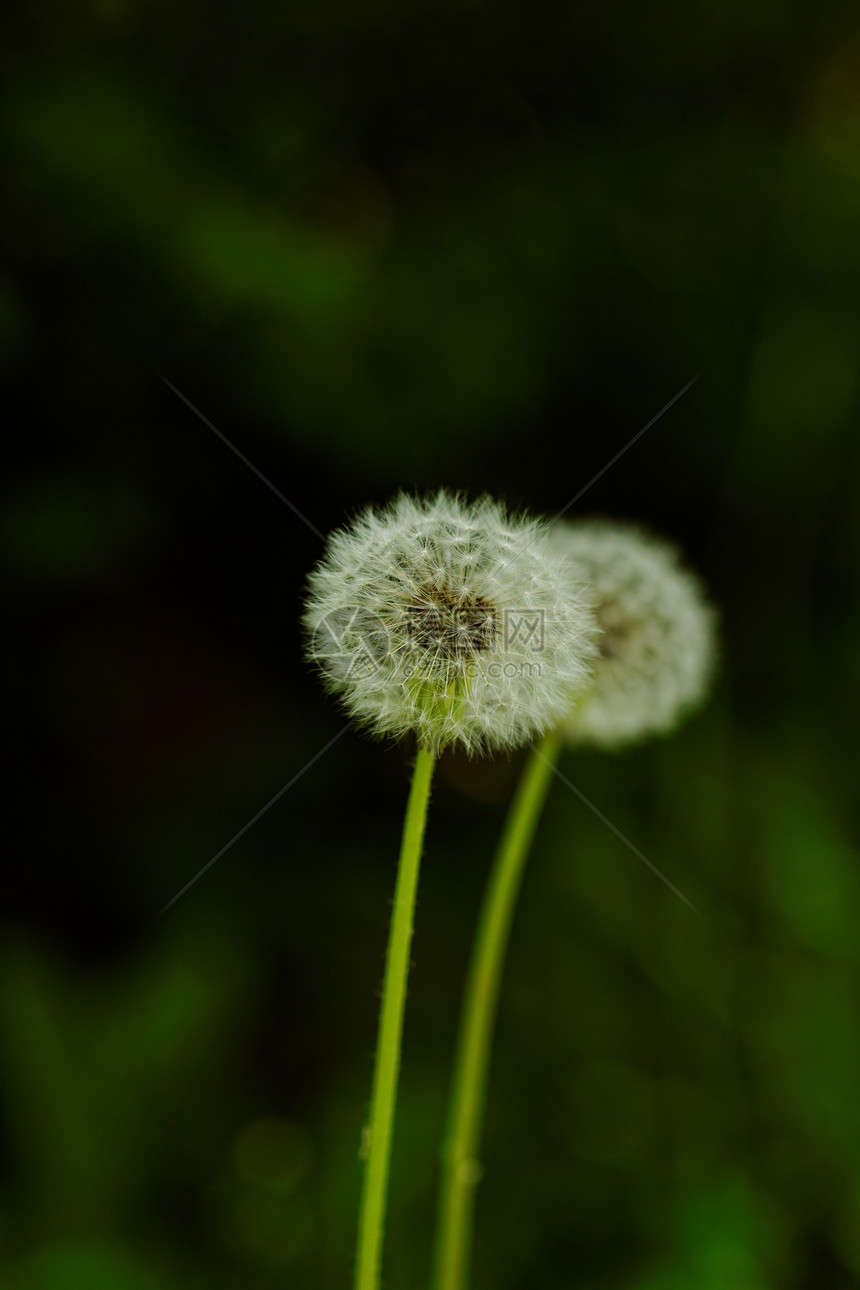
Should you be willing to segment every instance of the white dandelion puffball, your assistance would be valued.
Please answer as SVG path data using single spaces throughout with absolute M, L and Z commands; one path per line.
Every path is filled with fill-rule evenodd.
M 444 490 L 425 499 L 401 494 L 383 509 L 367 509 L 349 526 L 330 534 L 325 554 L 311 574 L 304 621 L 310 658 L 319 666 L 328 689 L 341 699 L 348 712 L 377 735 L 415 734 L 420 744 L 435 751 L 456 743 L 471 753 L 520 746 L 560 720 L 575 693 L 587 684 L 596 631 L 589 604 L 563 556 L 556 553 L 543 523 L 508 516 L 500 505 L 486 496 L 471 505 Z
M 680 566 L 677 550 L 670 544 L 629 525 L 594 520 L 558 523 L 553 532 L 554 549 L 566 553 L 580 575 L 584 573 L 590 586 L 599 634 L 591 684 L 575 702 L 562 726 L 569 740 L 611 747 L 630 743 L 672 729 L 684 714 L 704 698 L 714 669 L 716 649 L 715 616 L 696 577 Z

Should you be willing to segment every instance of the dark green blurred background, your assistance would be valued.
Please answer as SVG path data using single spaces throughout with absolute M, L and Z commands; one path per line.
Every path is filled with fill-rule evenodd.
M 620 755 L 568 754 L 563 773 L 702 910 L 698 919 L 563 784 L 556 785 L 528 872 L 508 964 L 492 1076 L 474 1263 L 476 1290 L 835 1290 L 860 1284 L 860 857 L 857 844 L 858 367 L 860 363 L 860 21 L 853 9 L 751 2 L 598 6 L 411 0 L 174 7 L 154 0 L 50 0 L 30 10 L 6 51 L 5 144 L 11 157 L 0 302 L 7 462 L 2 519 L 12 762 L 0 966 L 3 1102 L 0 1284 L 16 1290 L 339 1290 L 350 1285 L 360 1174 L 357 1149 L 369 1091 L 383 953 L 410 753 L 347 733 L 161 918 L 158 910 L 342 728 L 342 716 L 303 665 L 297 622 L 305 573 L 322 551 L 318 539 L 155 375 L 162 372 L 323 532 L 401 487 L 485 490 L 537 512 L 558 512 L 695 374 L 702 377 L 589 491 L 573 511 L 638 519 L 678 542 L 709 585 L 722 616 L 723 662 L 714 701 L 674 737 Z M 427 1288 L 439 1149 L 464 968 L 483 883 L 520 759 L 480 764 L 449 756 L 439 770 L 420 890 L 386 1253 L 385 1290 Z

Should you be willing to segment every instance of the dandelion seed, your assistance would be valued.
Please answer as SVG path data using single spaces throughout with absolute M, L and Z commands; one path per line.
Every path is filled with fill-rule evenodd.
M 587 576 L 599 630 L 591 686 L 578 697 L 562 726 L 565 735 L 571 742 L 586 742 L 608 747 L 625 745 L 671 729 L 704 698 L 716 664 L 715 615 L 696 576 L 680 566 L 678 553 L 672 545 L 633 526 L 602 521 L 579 521 L 559 524 L 554 533 L 554 549 L 566 555 L 579 576 Z
M 471 505 L 445 491 L 425 499 L 400 494 L 387 508 L 366 510 L 352 525 L 331 535 L 324 557 L 311 574 L 305 621 L 309 655 L 320 669 L 327 687 L 340 698 L 349 712 L 377 735 L 416 735 L 419 745 L 436 752 L 455 743 L 472 752 L 518 747 L 559 720 L 575 694 L 587 683 L 596 627 L 586 597 L 540 522 L 509 517 L 498 503 L 486 497 Z

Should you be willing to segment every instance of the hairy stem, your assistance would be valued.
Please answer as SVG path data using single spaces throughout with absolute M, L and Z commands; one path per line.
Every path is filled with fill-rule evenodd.
M 511 805 L 483 901 L 464 998 L 452 1088 L 449 1127 L 445 1146 L 438 1220 L 434 1290 L 466 1290 L 475 1190 L 482 1171 L 478 1156 L 492 1037 L 502 972 L 516 900 L 524 867 L 552 776 L 561 741 L 557 732 L 550 732 L 531 753 Z
M 391 1149 L 415 901 L 430 786 L 435 759 L 432 752 L 421 748 L 417 755 L 406 813 L 389 936 L 372 1092 L 370 1118 L 365 1137 L 366 1158 L 359 1226 L 354 1290 L 378 1290 L 379 1284 Z

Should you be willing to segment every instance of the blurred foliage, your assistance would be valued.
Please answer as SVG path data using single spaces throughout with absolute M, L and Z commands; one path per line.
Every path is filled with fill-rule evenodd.
M 378 994 L 410 750 L 371 744 L 349 730 L 302 663 L 297 621 L 305 573 L 320 552 L 317 534 L 398 488 L 459 487 L 553 514 L 593 481 L 577 508 L 640 520 L 679 542 L 711 588 L 722 617 L 723 667 L 714 702 L 674 737 L 618 756 L 568 755 L 563 773 L 700 911 L 694 915 L 583 802 L 557 784 L 523 888 L 498 1024 L 475 1248 L 475 1286 L 508 1290 L 838 1290 L 860 1284 L 860 866 L 857 801 L 860 283 L 860 24 L 850 8 L 755 3 L 595 7 L 433 0 L 170 8 L 156 0 L 54 0 L 18 14 L 4 50 L 4 140 L 11 163 L 0 224 L 8 252 L 0 281 L 0 350 L 8 456 L 0 531 L 5 580 L 10 797 L 1 976 L 0 1282 L 14 1290 L 259 1290 L 349 1286 Z M 386 1247 L 386 1288 L 428 1285 L 439 1150 L 463 975 L 483 882 L 520 760 L 474 763 L 449 755 L 439 767 L 420 893 Z M 161 371 L 301 513 L 292 513 L 156 376 Z M 697 372 L 701 379 L 604 473 L 604 468 Z M 160 918 L 159 910 L 234 839 L 232 846 Z

